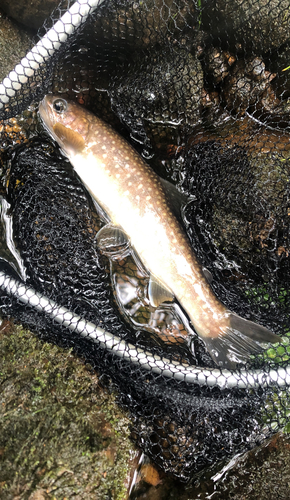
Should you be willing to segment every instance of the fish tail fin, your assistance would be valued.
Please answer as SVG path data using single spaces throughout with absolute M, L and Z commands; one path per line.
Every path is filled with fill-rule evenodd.
M 258 343 L 276 343 L 280 341 L 280 337 L 276 335 L 263 326 L 248 320 L 244 319 L 232 312 L 229 317 L 230 321 L 230 325 L 216 337 L 202 337 L 208 351 L 215 363 L 220 366 L 232 369 L 236 368 L 237 364 L 244 364 L 249 360 L 251 355 L 259 354 L 263 351 L 263 347 Z

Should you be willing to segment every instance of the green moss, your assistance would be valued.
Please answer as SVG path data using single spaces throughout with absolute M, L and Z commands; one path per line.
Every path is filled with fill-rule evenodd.
M 245 290 L 245 294 L 250 303 L 252 302 L 258 304 L 265 304 L 263 305 L 274 303 L 281 307 L 287 307 L 289 300 L 289 290 L 281 287 L 275 296 L 270 295 L 269 290 L 268 292 L 267 284 Z
M 11 499 L 17 496 L 25 500 L 37 489 L 44 489 L 48 499 L 62 499 L 75 497 L 79 499 L 111 499 L 122 500 L 126 493 L 125 483 L 128 472 L 130 455 L 133 447 L 129 440 L 129 420 L 116 404 L 114 396 L 100 388 L 96 374 L 90 370 L 70 352 L 43 342 L 26 330 L 17 327 L 12 330 L 8 328 L 0 333 L 0 345 L 2 356 L 0 362 L 1 382 L 0 405 L 0 498 Z

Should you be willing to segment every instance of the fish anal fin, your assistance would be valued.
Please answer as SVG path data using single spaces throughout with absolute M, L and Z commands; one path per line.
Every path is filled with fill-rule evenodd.
M 105 254 L 109 255 L 116 252 L 121 251 L 129 247 L 129 240 L 127 234 L 120 228 L 109 224 L 102 227 L 98 232 L 96 236 L 96 242 L 99 249 Z
M 164 286 L 159 280 L 152 276 L 150 276 L 148 290 L 149 297 L 150 303 L 153 307 L 157 307 L 162 303 L 166 301 L 172 301 L 174 300 L 174 296 L 171 291 Z
M 166 195 L 167 200 L 172 211 L 177 219 L 180 220 L 182 219 L 182 208 L 187 204 L 190 199 L 188 196 L 180 192 L 175 185 L 168 181 L 160 177 L 160 181 Z

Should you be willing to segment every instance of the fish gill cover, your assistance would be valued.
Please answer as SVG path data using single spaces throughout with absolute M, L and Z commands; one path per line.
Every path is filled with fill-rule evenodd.
M 131 411 L 133 440 L 164 470 L 186 482 L 205 467 L 253 447 L 278 430 L 289 426 L 290 252 L 289 80 L 290 48 L 289 32 L 290 14 L 288 0 L 198 0 L 194 1 L 168 0 L 106 0 L 86 9 L 88 2 L 63 1 L 40 30 L 34 48 L 0 87 L 2 194 L 2 220 L 12 220 L 13 244 L 2 241 L 0 306 L 2 315 L 17 319 L 47 340 L 72 347 L 118 387 L 120 403 Z M 211 286 L 215 295 L 230 310 L 242 317 L 263 325 L 281 337 L 280 343 L 263 345 L 263 349 L 234 370 L 217 368 L 200 338 L 191 328 L 183 311 L 168 302 L 153 310 L 148 299 L 148 273 L 130 247 L 104 249 L 95 237 L 106 221 L 69 163 L 46 133 L 37 115 L 38 103 L 49 93 L 78 102 L 110 124 L 134 146 L 158 175 L 175 185 L 169 197 L 179 193 L 184 202 L 180 219 L 196 256 L 212 277 Z M 91 324 L 104 330 L 97 338 Z

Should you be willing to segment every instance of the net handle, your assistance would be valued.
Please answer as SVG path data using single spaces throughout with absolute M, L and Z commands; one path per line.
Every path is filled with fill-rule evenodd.
M 167 378 L 172 378 L 178 381 L 203 386 L 225 389 L 237 388 L 242 389 L 256 389 L 260 387 L 278 386 L 283 387 L 290 384 L 290 367 L 274 369 L 268 371 L 258 370 L 246 370 L 232 371 L 225 369 L 212 369 L 193 366 L 173 362 L 144 350 L 133 345 L 106 331 L 93 323 L 88 321 L 64 307 L 59 305 L 51 299 L 37 292 L 23 282 L 12 277 L 6 271 L 0 271 L 0 288 L 23 304 L 28 305 L 36 310 L 49 316 L 51 320 L 67 328 L 71 331 L 98 344 L 102 348 L 110 351 L 119 358 L 125 359 L 136 366 Z
M 8 103 L 28 80 L 38 70 L 40 66 L 50 58 L 79 26 L 85 22 L 87 18 L 104 0 L 77 0 L 30 51 L 26 55 L 4 79 L 0 85 L 0 111 Z

